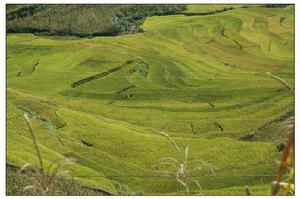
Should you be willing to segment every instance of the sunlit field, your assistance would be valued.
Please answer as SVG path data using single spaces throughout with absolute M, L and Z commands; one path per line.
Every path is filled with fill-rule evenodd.
M 58 158 L 75 158 L 75 163 L 64 166 L 62 170 L 69 170 L 77 183 L 115 195 L 187 195 L 186 187 L 179 183 L 175 175 L 177 168 L 170 164 L 156 165 L 161 158 L 179 161 L 180 157 L 188 147 L 188 170 L 192 180 L 188 182 L 188 195 L 245 195 L 244 185 L 249 185 L 254 195 L 270 195 L 270 183 L 275 179 L 281 154 L 278 148 L 288 134 L 279 128 L 282 122 L 294 114 L 294 95 L 290 92 L 294 87 L 294 5 L 281 8 L 268 8 L 254 5 L 250 6 L 233 5 L 232 9 L 205 15 L 196 15 L 200 13 L 224 9 L 225 5 L 190 5 L 183 13 L 195 13 L 195 15 L 178 14 L 174 15 L 147 17 L 141 26 L 143 31 L 132 34 L 86 38 L 79 38 L 72 36 L 54 36 L 36 35 L 27 33 L 7 34 L 7 124 L 7 164 L 20 167 L 27 163 L 39 164 L 23 115 L 27 113 L 32 125 L 45 167 L 47 167 Z M 177 144 L 182 153 L 179 155 L 167 135 Z M 277 80 L 274 76 L 282 79 L 290 85 L 290 89 Z

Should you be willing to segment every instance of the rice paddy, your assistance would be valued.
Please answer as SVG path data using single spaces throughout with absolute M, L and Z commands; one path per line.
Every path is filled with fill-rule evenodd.
M 194 184 L 190 186 L 190 194 L 209 195 L 244 195 L 244 185 L 252 187 L 253 194 L 264 195 L 270 194 L 269 189 L 270 183 L 275 179 L 277 168 L 275 161 L 281 157 L 276 147 L 287 136 L 282 132 L 278 132 L 277 128 L 281 121 L 294 114 L 294 97 L 290 90 L 267 73 L 283 79 L 294 88 L 294 5 L 281 8 L 268 8 L 256 6 L 244 7 L 235 5 L 234 9 L 211 15 L 177 15 L 148 17 L 142 27 L 144 32 L 135 34 L 77 39 L 72 37 L 37 36 L 32 34 L 7 34 L 7 164 L 21 167 L 28 162 L 38 164 L 23 116 L 24 112 L 28 114 L 33 126 L 45 165 L 49 166 L 51 162 L 60 157 L 72 157 L 77 160 L 75 164 L 66 166 L 73 174 L 75 180 L 85 186 L 100 189 L 111 194 L 132 195 L 177 195 L 186 194 L 183 186 L 177 182 L 175 178 L 162 175 L 164 168 L 153 168 L 153 164 L 159 159 L 167 157 L 177 158 L 176 151 L 172 145 L 160 132 L 168 133 L 183 151 L 188 146 L 190 161 L 202 160 L 214 166 L 214 173 L 210 172 L 208 168 L 197 168 L 191 162 L 191 175 L 201 184 L 202 190 Z M 192 12 L 205 12 L 209 9 L 219 9 L 194 5 L 187 8 Z

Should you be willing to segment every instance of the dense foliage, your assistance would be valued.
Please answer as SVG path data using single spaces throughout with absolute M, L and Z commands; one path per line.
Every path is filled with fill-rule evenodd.
M 7 9 L 7 32 L 12 33 L 30 33 L 52 35 L 72 35 L 81 37 L 92 36 L 111 36 L 126 33 L 134 33 L 142 30 L 140 26 L 147 16 L 160 15 L 168 15 L 175 14 L 185 9 L 185 6 L 179 5 L 116 5 L 26 5 L 15 7 L 10 5 Z

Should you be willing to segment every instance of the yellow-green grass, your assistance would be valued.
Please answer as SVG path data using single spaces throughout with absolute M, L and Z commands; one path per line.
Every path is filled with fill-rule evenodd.
M 294 6 L 283 8 L 241 8 L 213 15 L 201 16 L 187 16 L 181 15 L 149 17 L 143 25 L 144 33 L 111 37 L 97 37 L 90 39 L 79 39 L 35 36 L 30 34 L 11 34 L 7 36 L 7 150 L 9 164 L 20 166 L 28 162 L 38 163 L 21 113 L 26 111 L 30 114 L 39 145 L 46 165 L 58 157 L 73 156 L 79 161 L 69 168 L 81 183 L 115 194 L 119 192 L 118 183 L 129 187 L 129 194 L 180 194 L 184 189 L 175 179 L 162 177 L 151 167 L 158 159 L 169 156 L 173 157 L 177 154 L 166 138 L 157 133 L 161 131 L 169 133 L 183 149 L 187 145 L 190 150 L 190 160 L 202 159 L 218 167 L 213 177 L 204 169 L 193 173 L 204 189 L 200 194 L 237 194 L 245 185 L 265 187 L 274 179 L 277 166 L 273 161 L 281 155 L 276 149 L 276 143 L 260 138 L 273 132 L 261 132 L 261 128 L 279 120 L 286 115 L 293 114 L 294 97 L 286 87 L 264 73 L 269 72 L 282 78 L 294 86 Z M 254 140 L 242 141 L 238 139 L 248 134 L 254 134 Z M 70 86 L 75 82 L 92 77 L 92 79 L 75 87 Z M 270 194 L 263 188 L 256 194 Z M 196 195 L 200 193 L 196 186 L 191 188 Z

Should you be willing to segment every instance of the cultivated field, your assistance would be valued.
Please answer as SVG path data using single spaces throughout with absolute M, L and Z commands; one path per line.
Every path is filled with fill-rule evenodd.
M 38 36 L 31 34 L 7 34 L 7 163 L 20 167 L 29 162 L 39 164 L 22 114 L 28 112 L 46 167 L 57 158 L 74 157 L 77 163 L 64 167 L 72 172 L 74 179 L 85 186 L 99 189 L 112 194 L 134 195 L 141 194 L 147 195 L 186 194 L 184 186 L 177 182 L 175 177 L 167 177 L 163 175 L 165 170 L 172 171 L 172 167 L 152 167 L 159 159 L 168 157 L 179 158 L 172 144 L 162 133 L 168 133 L 183 151 L 188 146 L 189 172 L 201 184 L 202 190 L 194 183 L 190 183 L 190 194 L 227 195 L 245 194 L 244 186 L 249 185 L 252 189 L 253 194 L 269 194 L 270 182 L 274 180 L 278 166 L 275 161 L 279 159 L 281 154 L 275 146 L 283 142 L 287 134 L 278 128 L 281 122 L 294 114 L 294 98 L 290 88 L 286 87 L 273 76 L 280 77 L 294 87 L 294 6 L 288 6 L 283 8 L 243 7 L 235 5 L 233 9 L 207 15 L 177 15 L 148 17 L 142 26 L 144 32 L 135 34 L 78 39 L 74 37 Z M 218 6 L 202 7 L 188 6 L 188 12 L 207 12 L 207 10 L 219 10 Z

